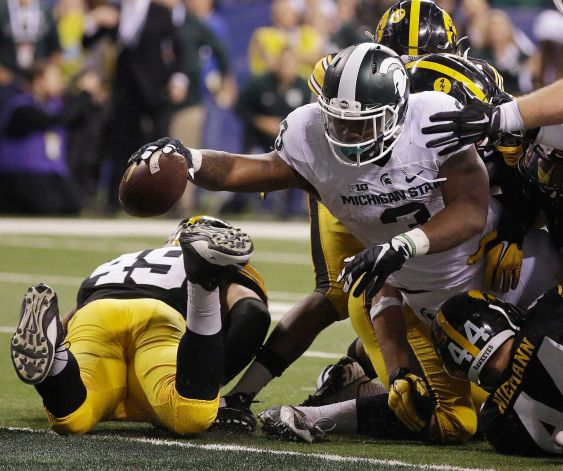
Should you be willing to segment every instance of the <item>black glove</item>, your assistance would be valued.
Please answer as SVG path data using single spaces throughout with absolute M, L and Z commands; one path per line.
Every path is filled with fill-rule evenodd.
M 444 133 L 449 132 L 449 135 L 429 141 L 425 146 L 432 148 L 447 146 L 439 152 L 439 155 L 446 155 L 457 151 L 466 145 L 481 141 L 496 136 L 500 128 L 500 111 L 498 107 L 483 102 L 474 98 L 461 111 L 443 112 L 435 114 L 430 117 L 430 122 L 441 122 L 445 123 L 422 128 L 422 133 L 427 134 Z
M 367 298 L 370 299 L 382 288 L 388 276 L 392 273 L 400 269 L 404 263 L 410 256 L 406 247 L 400 242 L 395 242 L 395 240 L 379 245 L 375 245 L 366 249 L 357 255 L 344 260 L 345 266 L 337 278 L 337 282 L 344 280 L 344 292 L 348 292 L 353 285 L 363 276 L 362 280 L 358 284 L 353 293 L 353 297 L 359 297 L 365 289 Z
M 149 159 L 158 150 L 162 151 L 162 153 L 167 154 L 175 152 L 181 154 L 186 160 L 188 168 L 188 175 L 190 180 L 193 181 L 195 173 L 194 168 L 192 154 L 189 148 L 185 147 L 180 140 L 169 137 L 165 137 L 155 141 L 144 145 L 132 154 L 127 163 L 129 165 L 140 162 L 140 161 Z

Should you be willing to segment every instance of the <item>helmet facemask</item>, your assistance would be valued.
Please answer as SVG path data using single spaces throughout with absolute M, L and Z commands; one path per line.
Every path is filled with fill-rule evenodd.
M 380 160 L 391 151 L 401 130 L 398 106 L 389 105 L 375 106 L 362 111 L 360 102 L 333 98 L 327 103 L 325 98 L 321 95 L 317 101 L 321 110 L 321 118 L 326 138 L 333 154 L 341 164 L 352 166 L 360 166 Z
M 519 171 L 523 176 L 525 180 L 524 185 L 524 191 L 531 197 L 539 200 L 543 205 L 548 206 L 559 204 L 563 201 L 563 151 L 557 150 L 549 151 L 541 145 L 534 145 L 529 147 L 523 157 L 518 161 L 517 166 Z

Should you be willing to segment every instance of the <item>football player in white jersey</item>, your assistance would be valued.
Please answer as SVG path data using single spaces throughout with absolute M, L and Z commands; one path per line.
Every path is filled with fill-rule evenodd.
M 275 148 L 271 153 L 253 156 L 206 150 L 188 149 L 176 140 L 167 137 L 144 146 L 132 156 L 132 163 L 148 158 L 157 150 L 182 153 L 188 161 L 190 179 L 206 189 L 236 191 L 271 191 L 291 187 L 303 188 L 321 200 L 369 250 L 357 259 L 381 285 L 389 275 L 397 305 L 401 296 L 417 315 L 423 317 L 437 309 L 446 298 L 462 290 L 480 286 L 482 263 L 467 266 L 465 262 L 474 251 L 482 234 L 490 231 L 495 221 L 495 209 L 489 206 L 488 176 L 473 146 L 468 146 L 453 155 L 438 156 L 440 149 L 426 149 L 426 137 L 419 132 L 434 112 L 460 109 L 460 105 L 455 99 L 439 92 L 426 92 L 409 96 L 408 77 L 400 57 L 386 47 L 369 42 L 343 49 L 328 68 L 319 104 L 306 105 L 291 113 L 281 125 Z M 349 310 L 353 324 L 363 341 L 369 354 L 379 348 L 369 317 L 369 300 L 352 298 Z M 472 436 L 477 422 L 470 419 L 460 427 L 455 423 L 452 432 L 440 422 L 431 433 L 438 439 L 459 440 Z M 384 364 L 377 366 L 379 378 L 388 386 L 388 371 Z M 344 278 L 349 289 L 356 277 L 355 269 Z M 430 419 L 426 417 L 419 429 L 426 427 Z M 476 416 L 472 403 L 469 412 Z

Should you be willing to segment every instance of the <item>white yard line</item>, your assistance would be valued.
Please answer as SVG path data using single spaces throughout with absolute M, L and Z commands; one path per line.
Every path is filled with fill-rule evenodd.
M 96 236 L 153 236 L 166 238 L 178 223 L 176 219 L 162 220 L 124 219 L 75 219 L 53 218 L 0 218 L 0 234 L 71 235 Z M 305 241 L 309 239 L 309 222 L 272 222 L 246 221 L 242 220 L 233 222 L 255 238 L 264 238 L 280 240 L 292 240 Z
M 406 462 L 398 460 L 393 460 L 357 457 L 324 453 L 306 453 L 293 451 L 273 450 L 269 449 L 236 445 L 214 444 L 199 444 L 183 441 L 130 437 L 125 437 L 114 435 L 105 436 L 103 435 L 90 435 L 88 439 L 105 441 L 104 440 L 117 441 L 146 444 L 157 446 L 176 447 L 180 448 L 206 450 L 223 452 L 227 451 L 243 453 L 269 455 L 273 456 L 282 457 L 292 456 L 331 462 L 350 463 L 360 463 L 370 465 L 382 465 L 390 467 L 401 466 L 417 469 L 444 471 L 494 471 L 493 469 L 471 468 L 448 465 L 418 464 Z M 42 430 L 38 430 L 27 428 L 5 427 L 0 427 L 0 430 L 4 430 L 16 432 L 24 432 L 42 434 L 54 433 Z
M 133 252 L 146 249 L 146 244 L 141 244 L 137 242 L 120 242 L 112 243 L 102 240 L 94 242 L 90 241 L 86 242 L 78 240 L 65 240 L 61 241 L 46 237 L 35 237 L 31 238 L 23 236 L 11 235 L 4 235 L 0 240 L 0 246 L 5 247 L 27 248 L 51 250 L 59 250 L 91 252 L 115 252 L 124 253 Z M 278 264 L 301 265 L 310 266 L 312 263 L 308 255 L 304 255 L 291 253 L 282 254 L 278 252 L 258 251 L 253 255 L 252 260 L 257 262 Z

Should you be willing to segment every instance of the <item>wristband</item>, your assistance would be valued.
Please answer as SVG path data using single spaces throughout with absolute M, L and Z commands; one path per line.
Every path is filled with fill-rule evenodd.
M 190 153 L 191 152 L 193 168 L 193 172 L 194 174 L 201 168 L 202 162 L 202 157 L 203 159 L 202 153 L 199 149 L 189 148 Z
M 507 103 L 505 103 L 499 106 L 500 126 L 500 130 L 505 132 L 510 131 L 515 131 L 519 130 L 524 129 L 524 122 L 521 114 L 516 99 Z
M 409 254 L 409 257 L 412 257 L 420 255 L 425 255 L 429 250 L 430 242 L 427 236 L 422 229 L 416 228 L 412 230 L 394 237 L 393 239 L 397 241 L 403 245 L 407 250 Z
M 403 303 L 400 299 L 393 297 L 388 297 L 382 296 L 377 304 L 372 305 L 370 312 L 370 316 L 373 321 L 377 315 L 378 315 L 383 311 L 389 307 L 393 306 L 397 306 L 402 307 Z

